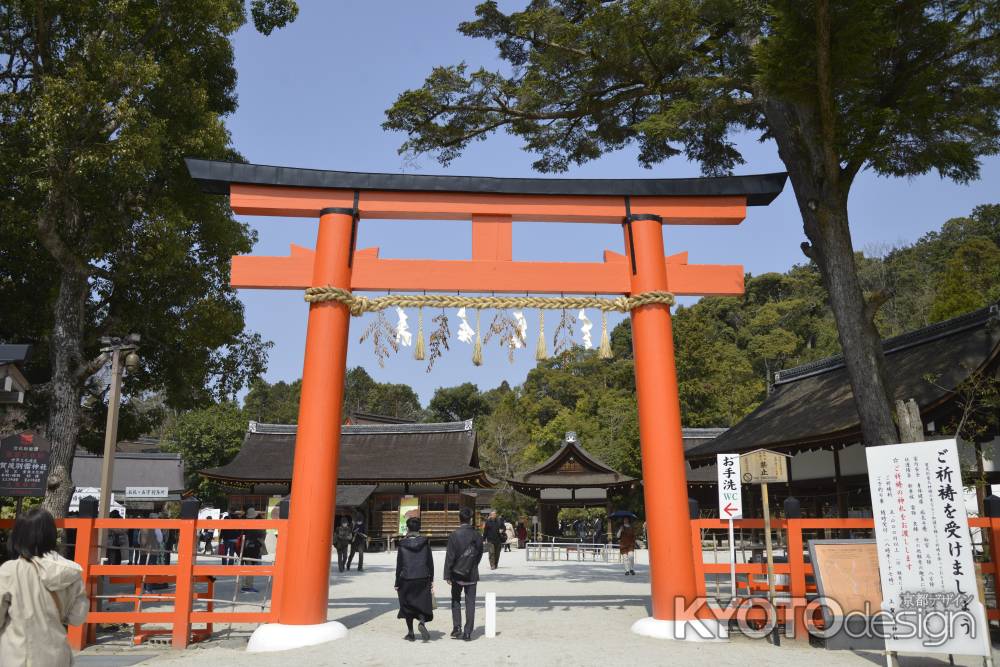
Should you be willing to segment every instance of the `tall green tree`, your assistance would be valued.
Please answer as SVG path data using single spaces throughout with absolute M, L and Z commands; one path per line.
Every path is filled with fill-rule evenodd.
M 489 414 L 491 410 L 490 404 L 475 384 L 467 382 L 460 385 L 449 387 L 439 387 L 435 392 L 428 405 L 428 418 L 434 421 L 462 421 Z
M 98 395 L 104 385 L 91 379 L 108 361 L 99 352 L 101 336 L 140 333 L 142 368 L 125 379 L 127 394 L 161 390 L 170 408 L 185 408 L 232 395 L 265 366 L 267 348 L 257 335 L 245 333 L 242 308 L 228 284 L 230 256 L 250 251 L 255 235 L 232 217 L 226 202 L 202 194 L 186 173 L 183 158 L 190 155 L 219 159 L 238 159 L 222 119 L 236 109 L 232 36 L 248 19 L 243 0 L 164 1 L 160 0 L 11 0 L 0 5 L 0 249 L 15 256 L 0 261 L 0 300 L 4 305 L 0 339 L 34 343 L 34 418 L 45 423 L 52 451 L 45 506 L 59 517 L 65 513 L 73 488 L 70 471 L 83 420 L 81 396 L 89 380 Z M 267 33 L 293 19 L 297 8 L 292 0 L 252 0 L 250 7 L 257 28 Z
M 735 131 L 750 131 L 774 140 L 790 177 L 808 241 L 801 247 L 819 268 L 836 321 L 866 444 L 894 442 L 896 434 L 874 315 L 887 296 L 876 292 L 866 299 L 859 281 L 846 207 L 852 184 L 862 168 L 892 177 L 936 172 L 961 183 L 979 177 L 979 157 L 1000 151 L 1000 4 L 995 0 L 570 0 L 532 0 L 524 10 L 504 13 L 493 0 L 477 6 L 475 19 L 458 26 L 464 35 L 492 40 L 509 67 L 504 71 L 471 70 L 465 63 L 434 68 L 421 87 L 403 92 L 387 113 L 384 128 L 407 133 L 401 152 L 433 152 L 446 164 L 471 144 L 501 129 L 524 139 L 526 149 L 539 154 L 535 169 L 558 172 L 634 143 L 641 164 L 650 167 L 678 154 L 699 163 L 707 175 L 727 173 L 744 161 L 732 138 Z
M 248 419 L 265 423 L 286 424 L 297 424 L 302 382 L 301 379 L 288 383 L 281 381 L 271 384 L 259 378 L 251 383 L 250 390 L 244 399 L 243 410 Z
M 187 488 L 192 491 L 204 502 L 218 502 L 224 495 L 223 491 L 216 482 L 204 478 L 198 474 L 200 470 L 223 465 L 233 459 L 240 450 L 246 433 L 247 417 L 234 402 L 226 401 L 183 413 L 174 420 L 164 434 L 162 440 L 163 448 L 168 451 L 180 453 L 184 463 Z

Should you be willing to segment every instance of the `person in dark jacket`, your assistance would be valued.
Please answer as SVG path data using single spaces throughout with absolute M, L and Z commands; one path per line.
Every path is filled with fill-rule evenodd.
M 340 520 L 340 524 L 336 529 L 334 535 L 334 545 L 337 551 L 339 572 L 344 572 L 348 556 L 348 550 L 352 542 L 353 537 L 353 533 L 349 517 L 343 516 Z
M 222 565 L 234 565 L 238 563 L 238 550 L 237 545 L 242 532 L 239 528 L 235 529 L 222 529 L 220 532 L 220 539 L 223 545 L 222 560 Z M 241 512 L 232 512 L 225 518 L 231 520 L 238 519 Z
M 405 620 L 407 628 L 406 640 L 414 642 L 413 623 L 415 618 L 418 622 L 418 627 L 422 640 L 426 642 L 431 638 L 424 623 L 433 619 L 433 579 L 434 565 L 428 539 L 419 533 L 420 522 L 418 518 L 412 517 L 406 520 L 407 534 L 398 544 L 395 582 L 400 608 L 397 617 Z
M 266 535 L 266 530 L 260 529 L 245 529 L 241 531 L 243 539 L 242 560 L 241 564 L 255 566 L 261 565 Z M 255 579 L 253 575 L 245 576 L 241 592 L 259 593 L 259 590 L 255 588 Z M 246 511 L 246 519 L 259 519 L 261 515 L 252 507 Z
M 494 571 L 498 567 L 501 548 L 505 540 L 505 526 L 503 521 L 497 517 L 497 513 L 492 510 L 484 526 L 483 536 L 488 544 L 490 568 Z
M 364 554 L 367 543 L 367 529 L 364 515 L 359 512 L 355 514 L 350 554 L 347 563 L 346 569 L 349 570 L 356 554 L 358 555 L 358 572 L 363 571 L 363 564 Z
M 451 588 L 451 604 L 453 624 L 452 638 L 470 641 L 475 623 L 475 607 L 477 583 L 479 579 L 479 566 L 483 553 L 483 540 L 480 534 L 471 524 L 472 510 L 464 506 L 459 512 L 460 526 L 449 537 L 446 556 L 443 572 L 444 578 Z M 463 591 L 465 595 L 466 620 L 463 632 L 461 613 L 461 602 Z

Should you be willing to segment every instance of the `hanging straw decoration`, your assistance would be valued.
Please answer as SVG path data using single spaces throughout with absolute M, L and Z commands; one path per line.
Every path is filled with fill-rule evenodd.
M 544 310 L 539 309 L 539 335 L 536 347 L 535 359 L 539 361 L 547 359 L 548 357 L 545 340 L 544 321 Z
M 473 364 L 477 366 L 482 365 L 483 358 L 482 351 L 482 341 L 480 333 L 480 310 L 476 309 L 476 324 L 475 339 L 472 360 Z
M 609 359 L 613 358 L 613 352 L 610 345 L 607 323 L 607 312 L 602 310 L 602 329 L 599 350 L 599 357 L 602 359 Z
M 417 339 L 414 346 L 414 360 L 425 360 L 425 348 L 423 322 L 423 310 L 421 307 L 418 311 L 418 324 Z

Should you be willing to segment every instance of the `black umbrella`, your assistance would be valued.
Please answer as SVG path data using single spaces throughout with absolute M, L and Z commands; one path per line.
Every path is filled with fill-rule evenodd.
M 627 518 L 634 519 L 638 516 L 629 511 L 625 510 L 618 510 L 609 515 L 609 518 L 617 519 L 620 518 Z

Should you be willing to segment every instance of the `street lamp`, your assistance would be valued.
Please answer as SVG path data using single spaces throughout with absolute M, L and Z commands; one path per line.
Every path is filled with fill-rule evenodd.
M 101 337 L 102 347 L 100 351 L 111 359 L 111 377 L 104 452 L 102 464 L 101 487 L 98 516 L 103 519 L 108 517 L 110 505 L 115 452 L 117 439 L 118 421 L 122 377 L 125 369 L 133 371 L 138 367 L 140 359 L 136 351 L 140 340 L 140 334 L 130 334 L 124 338 L 112 337 Z

